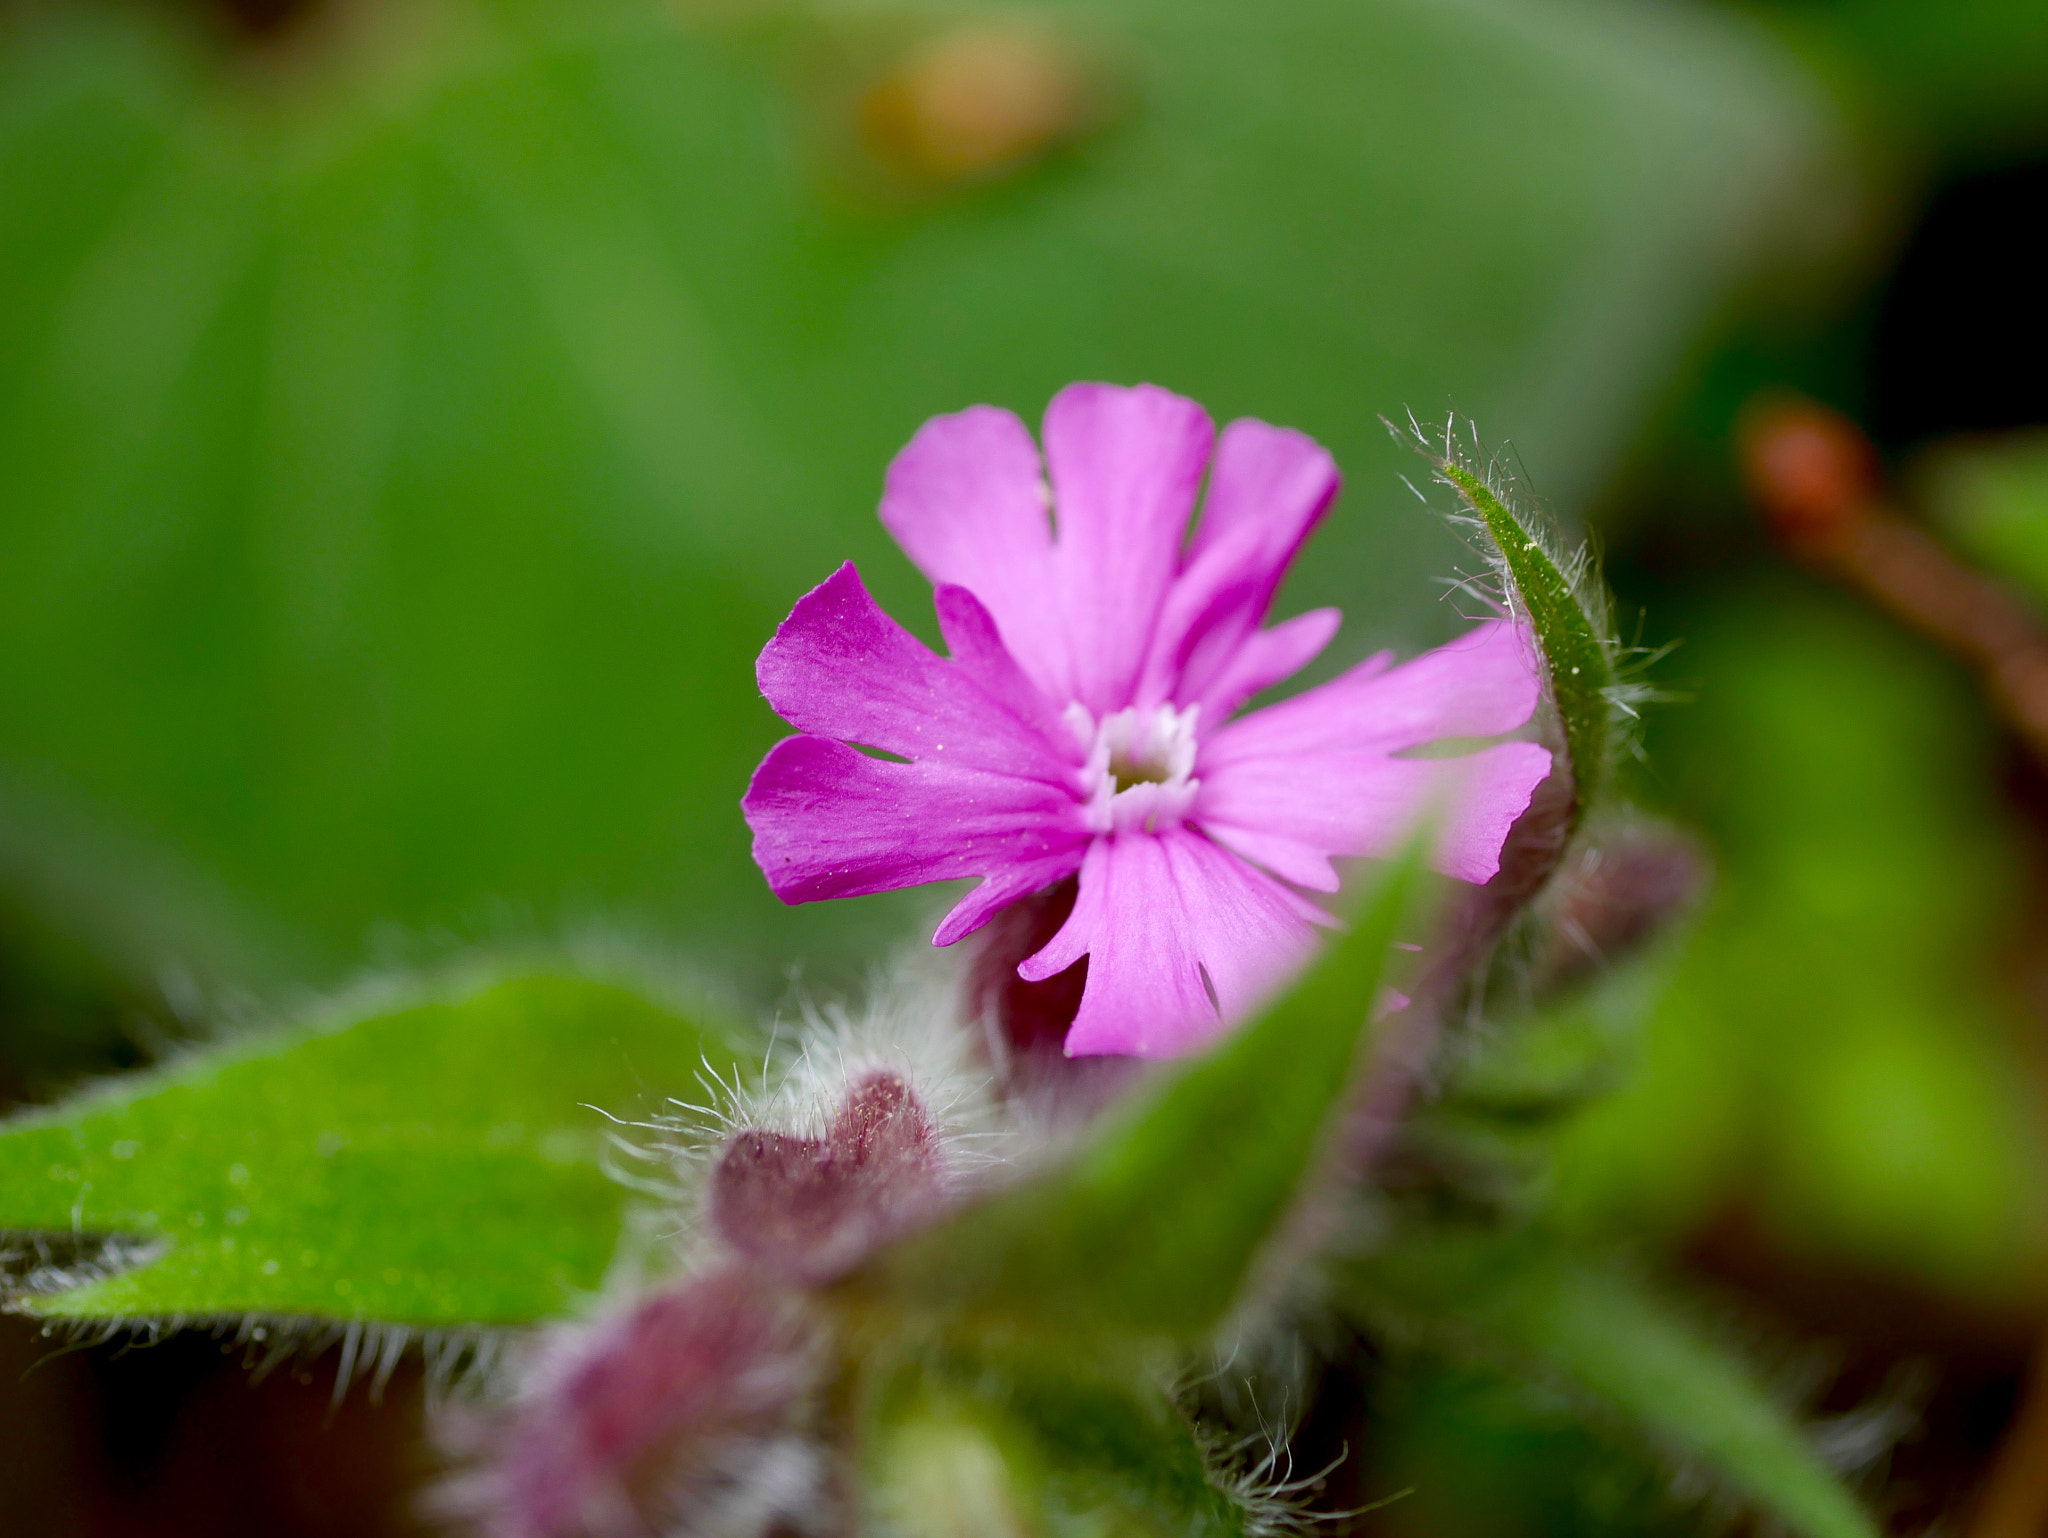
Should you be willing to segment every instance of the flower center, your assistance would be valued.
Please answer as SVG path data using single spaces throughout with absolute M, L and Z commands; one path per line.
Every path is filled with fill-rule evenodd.
M 1164 830 L 1179 823 L 1192 805 L 1200 782 L 1192 777 L 1197 750 L 1196 723 L 1199 706 L 1128 707 L 1097 720 L 1078 702 L 1068 705 L 1065 719 L 1088 750 L 1080 778 L 1087 824 L 1093 832 Z
M 1173 769 L 1158 759 L 1136 758 L 1112 751 L 1107 768 L 1115 791 L 1119 793 L 1137 784 L 1161 784 L 1169 782 L 1173 777 Z

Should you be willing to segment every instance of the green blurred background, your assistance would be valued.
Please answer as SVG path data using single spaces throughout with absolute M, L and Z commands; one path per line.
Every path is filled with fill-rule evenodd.
M 1565 522 L 1601 533 L 1631 633 L 1676 641 L 1631 794 L 1701 832 L 1717 877 L 1688 932 L 1541 1027 L 1615 1042 L 1630 1070 L 1534 1158 L 1557 1210 L 1695 1285 L 1830 1427 L 1900 1531 L 1964 1520 L 2048 1308 L 2048 780 L 2006 740 L 1959 669 L 1775 553 L 1738 491 L 1730 424 L 1759 388 L 1801 386 L 1869 424 L 1916 508 L 1973 558 L 2048 596 L 2048 339 L 2038 224 L 2048 203 L 2048 20 L 2036 0 L 1787 0 L 1776 6 L 1505 0 L 1114 0 L 1074 6 L 670 0 L 191 0 L 130 6 L 10 2 L 0 29 L 0 1102 L 45 1100 L 86 1075 L 151 1059 L 213 1018 L 274 1012 L 359 975 L 488 941 L 618 936 L 661 950 L 753 1006 L 850 987 L 927 912 L 922 897 L 783 910 L 753 871 L 735 802 L 778 725 L 754 692 L 750 660 L 795 596 L 851 556 L 889 609 L 930 633 L 925 590 L 873 518 L 883 466 L 927 415 L 985 400 L 1034 416 L 1069 379 L 1146 380 L 1314 433 L 1338 453 L 1348 490 L 1282 600 L 1347 610 L 1331 668 L 1380 645 L 1426 646 L 1458 626 L 1439 581 L 1472 561 L 1407 489 L 1378 415 L 1470 413 Z M 244 1382 L 207 1340 L 30 1365 L 46 1348 L 0 1324 L 0 1532 L 311 1534 L 408 1531 L 405 1485 L 421 1462 L 408 1395 L 326 1414 L 324 1386 Z M 1366 1386 L 1374 1432 L 1354 1462 L 1379 1532 L 1445 1535 L 1697 1529 L 1700 1512 L 1608 1465 L 1554 1410 L 1427 1364 L 1390 1364 Z

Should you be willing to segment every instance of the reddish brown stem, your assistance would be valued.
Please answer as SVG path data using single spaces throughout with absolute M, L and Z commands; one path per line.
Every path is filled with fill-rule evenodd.
M 1996 581 L 1970 567 L 1927 531 L 1895 510 L 1884 498 L 1874 451 L 1858 428 L 1846 418 L 1811 401 L 1787 397 L 1758 403 L 1750 412 L 1741 436 L 1741 456 L 1752 494 L 1786 544 L 1806 561 L 1851 586 L 1977 672 L 1990 702 L 2041 762 L 2048 765 L 2048 637 L 2031 609 Z

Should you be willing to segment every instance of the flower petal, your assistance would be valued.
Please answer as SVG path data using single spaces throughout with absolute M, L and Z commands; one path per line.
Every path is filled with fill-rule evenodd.
M 934 946 L 948 946 L 981 928 L 1001 909 L 1074 874 L 1082 862 L 1083 850 L 1078 845 L 1033 862 L 1016 865 L 990 876 L 963 897 L 947 915 L 933 935 Z
M 1225 822 L 1210 820 L 1201 823 L 1202 830 L 1221 844 L 1281 879 L 1313 891 L 1337 892 L 1342 882 L 1326 851 L 1314 844 L 1280 834 L 1253 830 Z
M 1243 418 L 1225 427 L 1211 465 L 1208 494 L 1185 569 L 1174 583 L 1153 638 L 1139 694 L 1141 704 L 1177 698 L 1183 704 L 1212 694 L 1219 679 L 1234 668 L 1241 648 L 1263 622 L 1288 565 L 1335 498 L 1341 481 L 1333 458 L 1305 434 Z
M 1057 556 L 1061 609 L 1071 662 L 1071 694 L 1098 717 L 1131 704 L 1168 591 L 1179 568 L 1182 544 L 1214 438 L 1211 421 L 1196 403 L 1157 387 L 1077 384 L 1060 391 L 1047 408 L 1043 433 L 1057 519 Z M 1000 606 L 989 604 L 1008 637 L 1010 617 Z
M 984 405 L 928 420 L 888 467 L 879 518 L 913 562 L 935 585 L 954 584 L 970 589 L 994 616 L 1006 645 L 1026 672 L 1057 706 L 1072 698 L 1072 668 L 1058 599 L 1050 507 L 1038 451 L 1026 426 L 1011 412 Z
M 1067 856 L 1077 865 L 1086 839 L 1078 805 L 1067 790 L 1040 781 L 947 764 L 887 762 L 825 737 L 797 736 L 777 743 L 757 770 L 741 805 L 754 837 L 753 855 L 778 897 L 791 904 L 898 889 L 961 877 L 993 875 Z
M 1326 684 L 1228 724 L 1205 742 L 1200 772 L 1205 774 L 1243 757 L 1366 751 L 1395 752 L 1447 737 L 1491 737 L 1521 727 L 1534 712 L 1541 689 L 1530 642 L 1512 621 L 1495 620 L 1391 670 L 1382 657 L 1372 658 Z
M 1287 564 L 1328 509 L 1342 483 L 1333 456 L 1306 434 L 1246 417 L 1230 422 L 1219 437 L 1201 523 L 1192 542 L 1191 553 L 1197 559 L 1211 546 L 1250 526 L 1260 530 L 1270 582 L 1276 588 Z
M 1087 851 L 1073 913 L 1049 945 L 1018 968 L 1027 981 L 1056 975 L 1085 953 L 1090 961 L 1080 1007 L 1065 1043 L 1069 1056 L 1113 1054 L 1168 1058 L 1196 1050 L 1244 1015 L 1312 950 L 1316 923 L 1328 917 L 1274 880 L 1184 827 L 1162 834 L 1100 838 Z
M 850 561 L 797 603 L 757 661 L 757 680 L 777 713 L 804 732 L 868 746 L 923 762 L 942 761 L 1067 784 L 1080 751 L 1041 703 L 1039 726 L 1030 725 L 977 681 L 977 676 L 993 678 L 1016 698 L 1030 699 L 1020 677 L 1000 678 L 990 657 L 978 653 L 967 668 L 939 658 L 874 604 Z
M 1333 855 L 1389 855 L 1426 816 L 1437 820 L 1432 864 L 1443 873 L 1478 883 L 1494 876 L 1507 832 L 1551 769 L 1550 751 L 1533 743 L 1505 743 L 1468 755 L 1443 759 L 1398 759 L 1372 751 L 1305 752 L 1285 749 L 1268 755 L 1243 754 L 1227 764 L 1206 769 L 1193 816 L 1213 836 L 1296 880 L 1299 876 L 1262 854 L 1280 840 Z M 1243 724 L 1257 723 L 1267 712 L 1258 712 Z
M 1053 705 L 1020 666 L 1003 641 L 995 619 L 975 595 L 964 587 L 947 584 L 935 589 L 934 606 L 952 661 L 991 697 L 1027 724 L 1035 727 L 1078 767 L 1086 753 Z
M 1202 719 L 1221 724 L 1251 696 L 1292 676 L 1318 656 L 1338 632 L 1342 613 L 1334 607 L 1309 611 L 1245 637 L 1228 666 L 1196 697 L 1202 708 Z M 1391 662 L 1391 654 L 1384 653 L 1371 660 L 1383 666 Z

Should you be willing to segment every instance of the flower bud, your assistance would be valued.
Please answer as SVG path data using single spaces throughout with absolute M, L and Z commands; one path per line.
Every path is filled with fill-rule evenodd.
M 490 1538 L 635 1538 L 685 1522 L 691 1531 L 760 1531 L 784 1511 L 797 1511 L 816 1499 L 816 1465 L 786 1424 L 816 1374 L 810 1335 L 795 1305 L 740 1267 L 727 1267 L 699 1275 L 586 1323 L 555 1328 L 544 1335 L 509 1411 L 500 1419 L 454 1417 L 448 1439 L 476 1460 L 471 1470 L 445 1486 L 436 1503 L 448 1513 L 468 1517 Z
M 729 1140 L 711 1172 L 707 1201 L 712 1224 L 724 1242 L 750 1262 L 798 1284 L 828 1281 L 858 1262 L 876 1243 L 940 1204 L 937 1132 L 919 1099 L 899 1075 L 877 1070 L 855 1081 L 823 1137 L 806 1137 L 759 1129 L 744 1130 Z

